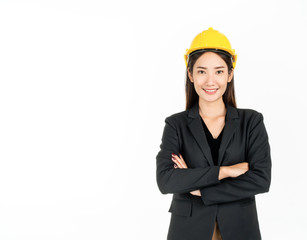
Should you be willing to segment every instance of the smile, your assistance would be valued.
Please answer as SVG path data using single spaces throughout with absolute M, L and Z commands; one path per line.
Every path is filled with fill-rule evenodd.
M 215 92 L 219 89 L 217 88 L 215 89 L 202 89 L 208 94 L 212 94 L 217 93 Z

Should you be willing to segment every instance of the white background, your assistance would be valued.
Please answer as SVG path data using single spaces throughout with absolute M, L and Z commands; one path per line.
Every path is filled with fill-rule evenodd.
M 307 6 L 306 1 L 150 1 L 105 1 L 78 0 L 28 1 L 0 0 L 0 239 L 75 239 L 166 239 L 170 215 L 168 211 L 172 195 L 162 195 L 159 191 L 155 180 L 156 155 L 159 150 L 165 117 L 185 109 L 184 76 L 185 67 L 183 55 L 197 33 L 212 27 L 225 34 L 238 54 L 238 60 L 235 72 L 235 85 L 238 107 L 254 109 L 263 113 L 271 147 L 272 165 L 272 180 L 270 192 L 257 195 L 258 214 L 263 239 L 306 239 L 306 185 L 306 111 Z

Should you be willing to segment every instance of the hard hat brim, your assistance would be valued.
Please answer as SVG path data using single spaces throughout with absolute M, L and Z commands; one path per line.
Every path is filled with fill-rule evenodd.
M 223 54 L 228 56 L 232 58 L 233 56 L 233 55 L 226 51 L 219 49 L 209 48 L 205 48 L 207 49 L 200 49 L 192 52 L 187 56 L 189 57 L 197 53 L 202 52 L 214 52 Z
M 220 53 L 225 55 L 231 58 L 233 63 L 233 68 L 235 68 L 237 56 L 235 53 L 234 55 L 224 50 L 215 48 L 206 48 L 204 49 L 198 49 L 189 53 L 190 54 L 185 54 L 185 58 L 186 64 L 187 67 L 189 57 L 197 53 L 204 52 L 211 52 Z

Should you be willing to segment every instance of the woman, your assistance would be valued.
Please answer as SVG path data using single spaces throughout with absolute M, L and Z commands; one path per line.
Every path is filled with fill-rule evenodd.
M 255 195 L 269 191 L 271 179 L 271 161 L 269 141 L 262 114 L 255 110 L 237 108 L 236 104 L 234 86 L 234 73 L 237 57 L 225 35 L 213 29 L 209 28 L 196 36 L 185 55 L 187 69 L 186 74 L 186 110 L 173 114 L 165 119 L 165 123 L 160 150 L 156 156 L 157 164 L 157 184 L 162 194 L 172 193 L 173 197 L 169 212 L 172 212 L 167 239 L 170 240 L 210 240 L 214 239 L 233 240 L 257 240 L 261 239 L 256 207 Z

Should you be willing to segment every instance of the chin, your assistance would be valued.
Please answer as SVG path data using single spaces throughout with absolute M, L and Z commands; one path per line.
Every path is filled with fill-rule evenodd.
M 219 96 L 217 97 L 215 96 L 211 98 L 209 97 L 205 97 L 207 98 L 201 97 L 201 99 L 205 102 L 215 102 L 221 99 L 222 97 L 223 96 Z

